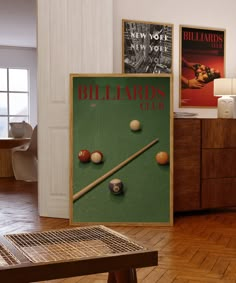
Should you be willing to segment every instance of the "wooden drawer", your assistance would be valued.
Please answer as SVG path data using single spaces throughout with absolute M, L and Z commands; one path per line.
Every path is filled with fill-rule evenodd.
M 199 209 L 200 205 L 200 177 L 199 179 L 200 173 L 200 151 L 195 151 L 189 150 L 188 153 L 184 150 L 175 150 L 174 157 L 175 160 L 174 165 L 174 211 L 183 211 Z
M 203 149 L 202 152 L 202 170 L 201 174 L 203 179 L 206 178 L 217 178 L 236 177 L 236 148 L 232 149 L 228 148 L 229 149 Z
M 202 189 L 201 200 L 202 208 L 217 208 L 224 207 L 235 206 L 236 202 L 236 178 L 226 178 L 224 179 L 210 179 L 202 180 Z
M 200 120 L 190 119 L 175 119 L 174 124 L 174 211 L 182 211 L 195 210 L 200 208 L 200 155 L 201 157 L 200 150 Z
M 202 148 L 236 148 L 236 119 L 203 119 L 202 122 Z
M 175 119 L 174 122 L 174 149 L 185 149 L 186 151 L 190 149 L 200 149 L 201 141 L 201 120 L 197 119 Z

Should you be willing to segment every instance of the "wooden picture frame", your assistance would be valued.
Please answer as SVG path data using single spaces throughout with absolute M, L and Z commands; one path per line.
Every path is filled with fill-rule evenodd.
M 140 21 L 122 19 L 122 73 L 138 73 L 171 74 L 173 67 L 173 54 L 172 52 L 173 48 L 172 44 L 173 32 L 173 25 L 171 24 Z
M 212 108 L 217 107 L 217 99 L 213 94 L 213 80 L 220 77 L 224 77 L 225 69 L 225 30 L 223 29 L 206 28 L 202 27 L 184 26 L 180 26 L 180 84 L 179 107 L 196 107 L 201 108 L 205 107 Z
M 70 158 L 70 220 L 71 224 L 84 224 L 93 223 L 111 225 L 173 225 L 173 183 L 172 179 L 173 165 L 173 132 L 172 79 L 170 75 L 100 74 L 71 74 L 70 79 L 71 96 L 70 107 Z M 80 159 L 80 151 L 86 149 L 91 153 L 99 150 L 102 154 L 102 161 L 94 164 L 92 157 L 85 161 Z M 169 156 L 169 161 L 162 165 L 156 162 L 156 156 L 157 152 L 167 152 Z M 121 193 L 117 194 L 110 186 L 113 179 L 121 179 L 123 186 Z M 137 120 L 141 123 L 141 127 L 135 131 L 131 126 L 133 120 Z

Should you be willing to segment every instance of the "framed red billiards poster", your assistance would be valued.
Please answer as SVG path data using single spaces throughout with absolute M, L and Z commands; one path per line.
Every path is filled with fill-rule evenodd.
M 184 26 L 180 26 L 180 92 L 179 107 L 207 107 L 209 108 L 217 106 L 217 97 L 214 97 L 213 92 L 213 81 L 217 78 L 224 77 L 225 67 L 224 59 L 225 57 L 225 29 L 213 29 L 198 27 Z
M 172 104 L 172 79 L 170 75 L 129 75 L 123 74 L 119 75 L 95 74 L 70 74 L 71 99 L 70 105 L 70 224 L 78 224 L 97 223 L 109 225 L 173 225 L 173 218 L 172 173 L 173 169 Z

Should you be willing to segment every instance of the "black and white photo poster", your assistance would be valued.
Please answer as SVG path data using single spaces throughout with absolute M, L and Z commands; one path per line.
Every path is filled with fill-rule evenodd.
M 161 73 L 172 74 L 172 31 L 173 27 L 171 24 L 167 24 L 147 22 L 136 21 L 126 20 L 122 20 L 122 31 L 123 39 L 122 37 L 123 47 L 122 45 L 123 52 L 122 56 L 123 64 L 122 69 L 123 73 L 154 73 L 156 74 Z

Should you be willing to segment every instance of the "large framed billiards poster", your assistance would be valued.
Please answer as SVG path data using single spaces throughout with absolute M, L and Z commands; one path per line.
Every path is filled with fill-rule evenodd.
M 172 79 L 171 75 L 123 74 L 110 75 L 104 74 L 70 74 L 71 100 L 70 105 L 70 224 L 83 224 L 98 223 L 108 225 L 173 225 L 173 190 L 172 173 L 173 169 L 172 102 Z

